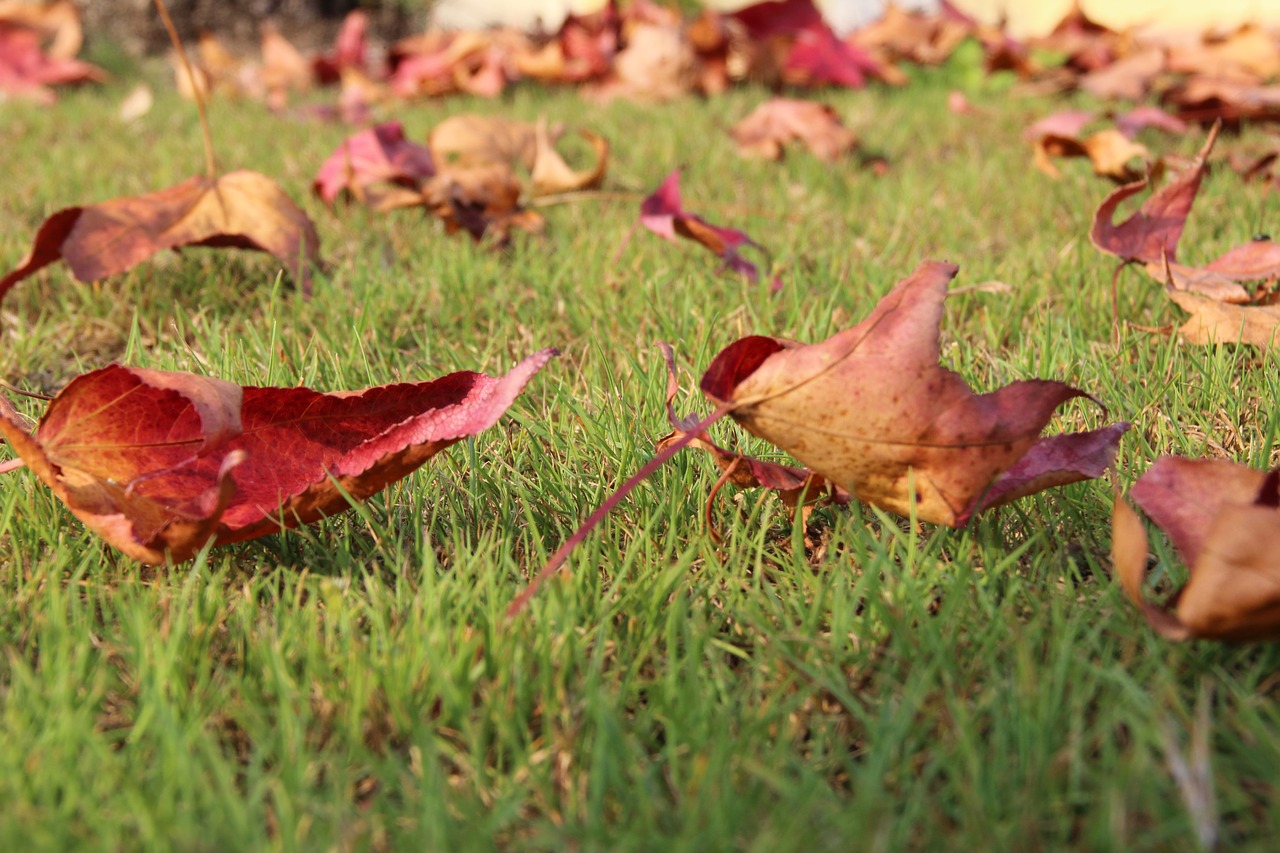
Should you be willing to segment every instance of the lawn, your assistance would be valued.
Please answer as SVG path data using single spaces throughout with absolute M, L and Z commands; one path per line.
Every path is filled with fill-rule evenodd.
M 1109 576 L 1111 487 L 1103 480 L 1052 490 L 983 515 L 963 530 L 916 524 L 862 505 L 816 510 L 806 531 L 768 493 L 727 489 L 716 504 L 717 544 L 701 515 L 718 471 L 706 455 L 687 450 L 657 472 L 594 532 L 516 620 L 504 609 L 583 517 L 650 456 L 667 427 L 660 341 L 673 343 L 682 372 L 678 410 L 709 412 L 696 380 L 715 352 L 746 333 L 817 341 L 856 321 L 923 258 L 951 259 L 962 267 L 954 288 L 1003 281 L 947 300 L 942 360 L 982 392 L 1023 377 L 1059 378 L 1086 390 L 1132 426 L 1117 461 L 1123 486 L 1166 452 L 1275 465 L 1277 357 L 1241 346 L 1194 347 L 1146 330 L 1178 319 L 1159 287 L 1136 271 L 1121 275 L 1117 344 L 1109 292 L 1113 261 L 1088 244 L 1090 216 L 1111 186 L 1074 161 L 1056 182 L 1034 170 L 1022 128 L 1060 105 L 988 83 L 967 92 L 981 115 L 948 113 L 947 91 L 974 78 L 967 68 L 918 71 L 909 87 L 821 93 L 890 170 L 880 177 L 852 158 L 832 167 L 799 150 L 780 163 L 740 159 L 724 130 L 770 94 L 755 87 L 659 106 L 587 103 L 573 91 L 522 86 L 498 102 L 464 98 L 406 104 L 388 112 L 419 142 L 442 117 L 471 111 L 591 126 L 614 144 L 604 196 L 544 208 L 548 232 L 497 252 L 444 232 L 419 211 L 328 210 L 309 193 L 315 170 L 351 129 L 278 118 L 255 103 L 217 100 L 210 109 L 220 164 L 270 174 L 316 219 L 329 268 L 305 302 L 267 254 L 198 250 L 164 256 L 96 285 L 79 285 L 61 264 L 15 286 L 0 308 L 0 377 L 21 389 L 53 394 L 76 374 L 110 362 L 215 375 L 239 383 L 342 389 L 430 378 L 463 368 L 497 374 L 544 345 L 562 350 L 496 427 L 456 446 L 378 496 L 316 526 L 206 552 L 193 563 L 152 570 L 119 556 L 84 529 L 30 472 L 0 479 L 0 847 L 5 850 L 606 849 L 610 850 L 1197 849 L 1195 822 L 1167 761 L 1192 739 L 1197 697 L 1211 698 L 1210 764 L 1223 846 L 1267 851 L 1280 825 L 1279 653 L 1273 645 L 1169 644 L 1151 630 Z M 203 170 L 197 119 L 162 65 L 134 65 L 110 53 L 91 57 L 116 72 L 109 85 L 64 92 L 55 108 L 0 104 L 0 272 L 16 267 L 42 219 L 60 207 L 159 189 Z M 754 235 L 782 269 L 782 291 L 719 272 L 711 254 L 631 229 L 642 197 L 680 164 L 687 208 Z M 1181 246 L 1200 260 L 1275 227 L 1277 197 L 1221 168 L 1206 181 Z M 156 107 L 131 125 L 116 117 L 120 101 L 140 78 L 156 89 Z M 1101 427 L 1108 415 L 1080 400 L 1065 407 L 1054 429 Z M 777 459 L 777 451 L 723 423 L 712 431 L 725 444 Z M 1144 138 L 1157 150 L 1194 154 L 1201 136 Z M 1184 573 L 1159 536 L 1155 554 L 1177 580 Z M 10 397 L 32 417 L 43 403 Z

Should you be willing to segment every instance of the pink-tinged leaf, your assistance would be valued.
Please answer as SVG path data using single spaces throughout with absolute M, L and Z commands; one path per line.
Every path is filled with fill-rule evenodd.
M 1149 187 L 1149 178 L 1117 188 L 1103 202 L 1095 214 L 1090 236 L 1092 242 L 1099 249 L 1127 261 L 1139 261 L 1145 263 L 1161 263 L 1166 259 L 1173 261 L 1185 223 L 1206 171 L 1207 158 L 1217 136 L 1219 126 L 1215 125 L 1210 132 L 1206 143 L 1190 168 L 1149 197 L 1135 213 L 1118 225 L 1112 222 L 1120 203 Z
M 56 95 L 47 87 L 67 83 L 100 82 L 106 78 L 105 72 L 91 64 L 69 58 L 53 58 L 44 53 L 41 46 L 42 36 L 38 30 L 12 21 L 0 20 L 0 92 L 29 99 L 44 104 L 52 103 Z
M 1113 522 L 1113 563 L 1119 580 L 1130 598 L 1141 608 L 1151 626 L 1168 639 L 1181 640 L 1196 637 L 1230 641 L 1280 639 L 1280 473 L 1259 471 L 1223 460 L 1161 457 L 1131 489 L 1131 498 L 1166 533 L 1190 569 L 1190 580 L 1162 605 L 1150 602 L 1144 590 L 1148 558 L 1148 538 L 1141 520 L 1120 495 L 1116 495 Z
M 416 190 L 436 173 L 431 153 L 427 147 L 406 140 L 401 122 L 391 121 L 357 133 L 345 140 L 324 163 L 313 182 L 313 189 L 326 203 L 332 203 L 342 192 L 348 192 L 361 201 L 367 200 L 369 189 L 384 184 Z
M 747 246 L 762 248 L 742 231 L 712 225 L 702 218 L 683 209 L 679 185 L 680 172 L 677 168 L 666 178 L 656 191 L 642 201 L 640 221 L 650 231 L 673 242 L 680 236 L 697 242 L 721 257 L 728 268 L 745 275 L 753 281 L 759 280 L 756 265 L 742 257 L 740 250 Z M 774 291 L 778 287 L 775 280 Z
M 1023 135 L 1028 141 L 1033 141 L 1046 136 L 1057 136 L 1074 137 L 1079 135 L 1083 129 L 1096 119 L 1096 113 L 1090 111 L 1074 110 L 1058 111 L 1040 119 L 1026 129 Z
M 825 25 L 821 28 L 799 32 L 783 64 L 783 77 L 788 82 L 799 85 L 831 84 L 854 88 L 864 87 L 868 76 L 882 78 L 885 74 L 882 64 L 861 48 L 842 41 Z
M 304 388 L 241 387 L 221 380 L 112 365 L 74 379 L 51 403 L 33 435 L 19 421 L 0 410 L 0 435 L 85 525 L 131 557 L 147 563 L 188 560 L 208 543 L 222 544 L 254 538 L 331 515 L 403 478 L 439 451 L 496 423 L 529 381 L 557 352 L 548 348 L 527 359 L 501 378 L 463 371 L 429 382 L 380 386 L 362 391 L 324 394 Z
M 316 57 L 313 61 L 313 72 L 317 81 L 323 85 L 336 84 L 341 80 L 343 69 L 356 69 L 362 71 L 366 70 L 368 15 L 364 11 L 357 9 L 347 14 L 336 37 L 333 49 L 330 53 Z
M 939 327 L 948 283 L 958 271 L 954 265 L 932 262 L 923 264 L 889 293 L 862 323 L 814 346 L 757 336 L 742 339 L 718 354 L 702 378 L 702 389 L 713 401 L 729 406 L 729 414 L 748 431 L 771 442 L 858 499 L 904 515 L 953 526 L 964 523 L 987 490 L 1031 451 L 1059 405 L 1087 394 L 1058 382 L 1035 380 L 1017 382 L 989 394 L 975 394 L 959 375 L 940 366 Z M 1021 493 L 1037 481 L 1051 483 L 1055 451 L 1088 447 L 1090 439 L 1052 442 L 1006 488 Z M 1089 466 L 1077 459 L 1064 467 L 1079 467 L 1082 480 Z
M 1175 135 L 1181 135 L 1189 131 L 1189 126 L 1181 119 L 1157 107 L 1146 105 L 1137 107 L 1114 118 L 1116 127 L 1129 138 L 1134 138 L 1142 130 L 1151 127 Z

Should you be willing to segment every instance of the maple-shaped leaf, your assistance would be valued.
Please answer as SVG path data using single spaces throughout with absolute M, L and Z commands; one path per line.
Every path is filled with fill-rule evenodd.
M 704 419 L 677 417 L 670 403 L 676 393 L 669 349 L 668 417 L 676 431 L 661 440 L 658 452 L 591 513 L 551 557 L 506 610 L 510 617 L 520 612 L 544 583 L 564 566 L 571 552 L 629 492 L 676 453 L 692 444 L 710 452 L 723 472 L 721 480 L 774 489 L 784 498 L 811 500 L 827 496 L 839 503 L 854 498 L 920 520 L 955 526 L 963 525 L 976 513 L 1049 488 L 1099 477 L 1114 461 L 1119 443 L 1130 424 L 1117 423 L 1092 431 L 1040 437 L 1059 405 L 1086 393 L 1061 383 L 1042 380 L 1019 381 L 987 394 L 975 394 L 958 374 L 940 366 L 939 326 L 948 284 L 958 269 L 949 263 L 925 262 L 881 300 L 863 322 L 819 344 L 807 345 L 765 336 L 745 337 L 718 353 L 702 377 L 700 387 L 717 407 Z M 767 462 L 728 451 L 711 441 L 705 430 L 725 415 L 798 459 L 807 469 Z
M 402 123 L 391 121 L 357 133 L 346 139 L 323 164 L 313 183 L 313 189 L 326 203 L 333 203 L 344 191 L 377 210 L 422 203 L 420 187 L 436 173 L 430 149 L 405 139 Z
M 1142 263 L 1148 275 L 1165 284 L 1169 297 L 1193 315 L 1180 331 L 1192 343 L 1239 342 L 1269 347 L 1278 336 L 1280 327 L 1271 285 L 1280 279 L 1280 245 L 1265 235 L 1235 247 L 1210 262 L 1195 267 L 1175 260 L 1183 228 L 1207 170 L 1207 161 L 1221 125 L 1215 124 L 1192 166 L 1149 197 L 1135 213 L 1118 225 L 1112 223 L 1118 204 L 1147 187 L 1147 179 L 1115 189 L 1096 211 L 1090 237 L 1096 247 L 1127 262 Z
M 54 399 L 31 435 L 7 405 L 0 407 L 0 435 L 88 528 L 128 555 L 149 564 L 189 559 L 205 546 L 246 540 L 327 517 L 403 478 L 440 451 L 493 425 L 556 350 L 546 349 L 526 359 L 502 378 L 462 371 L 428 382 L 385 385 L 361 391 L 323 393 L 305 388 L 242 387 L 219 379 L 113 365 L 75 378 Z
M 739 340 L 717 355 L 701 380 L 702 391 L 748 431 L 777 445 L 814 471 L 866 502 L 905 515 L 913 513 L 922 520 L 959 526 L 999 495 L 1012 499 L 1043 487 L 1097 477 L 1113 457 L 1124 423 L 1097 432 L 1040 438 L 1059 405 L 1086 393 L 1056 381 L 1022 380 L 985 395 L 973 392 L 959 375 L 939 365 L 939 326 L 948 284 L 958 270 L 954 265 L 928 261 L 892 289 L 863 322 L 819 344 L 806 345 L 758 335 Z M 1018 482 L 1001 485 L 1000 476 L 1011 474 Z
M 828 162 L 834 162 L 851 151 L 857 144 L 857 137 L 844 126 L 833 108 L 821 103 L 783 98 L 772 98 L 759 106 L 729 130 L 742 154 L 777 160 L 782 158 L 785 145 L 794 140 L 802 141 L 818 158 Z
M 1113 222 L 1115 213 L 1121 203 L 1148 188 L 1151 179 L 1146 178 L 1117 188 L 1105 199 L 1096 212 L 1090 234 L 1091 241 L 1098 249 L 1127 261 L 1136 261 L 1148 264 L 1175 260 L 1177 248 L 1185 223 L 1205 174 L 1207 159 L 1219 130 L 1216 125 L 1211 131 L 1206 143 L 1190 167 L 1148 198 L 1137 211 L 1118 225 Z
M 1114 569 L 1128 596 L 1141 608 L 1148 622 L 1162 635 L 1175 641 L 1194 637 L 1234 641 L 1280 639 L 1280 472 L 1267 473 L 1224 460 L 1161 457 L 1142 475 L 1130 491 L 1130 498 L 1164 531 L 1190 569 L 1190 579 L 1162 605 L 1150 603 L 1144 590 L 1148 564 L 1148 537 L 1142 521 L 1121 495 L 1115 495 L 1112 552 Z
M 748 246 L 764 250 L 743 231 L 712 225 L 701 217 L 683 210 L 679 185 L 680 169 L 670 173 L 657 190 L 642 201 L 640 221 L 648 230 L 674 243 L 678 236 L 697 242 L 722 258 L 726 267 L 742 274 L 755 282 L 759 278 L 756 265 L 742 256 L 741 250 Z M 775 291 L 781 287 L 780 282 L 776 278 L 770 288 Z
M 38 230 L 32 250 L 16 269 L 0 279 L 0 301 L 15 283 L 61 258 L 66 261 L 74 276 L 83 283 L 93 281 L 128 270 L 162 250 L 192 246 L 247 248 L 270 253 L 280 261 L 309 295 L 311 266 L 319 260 L 319 239 L 312 222 L 272 180 L 257 172 L 237 170 L 214 179 L 195 177 L 159 192 L 63 209 L 50 216 Z

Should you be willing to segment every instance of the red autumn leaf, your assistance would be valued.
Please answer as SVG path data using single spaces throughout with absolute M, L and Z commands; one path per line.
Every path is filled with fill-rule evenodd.
M 434 163 L 429 149 L 405 139 L 402 124 L 396 120 L 357 133 L 345 140 L 324 163 L 313 182 L 313 189 L 325 202 L 332 203 L 342 192 L 348 192 L 357 199 L 379 209 L 396 206 L 397 190 L 407 190 L 408 204 L 421 203 L 420 188 L 425 181 L 435 175 Z M 379 188 L 382 184 L 390 185 L 389 191 Z
M 143 563 L 182 562 L 207 545 L 247 540 L 329 516 L 403 478 L 441 450 L 496 423 L 535 373 L 557 352 L 548 348 L 526 359 L 502 378 L 461 371 L 430 382 L 387 385 L 354 392 L 322 393 L 304 388 L 241 387 L 218 379 L 113 365 L 75 378 L 52 402 L 32 435 L 5 407 L 0 407 L 0 435 L 86 526 L 123 552 Z
M 1217 137 L 1219 125 L 1214 126 L 1192 166 L 1156 193 L 1152 194 L 1134 214 L 1117 226 L 1112 222 L 1118 204 L 1147 187 L 1147 179 L 1119 188 L 1104 200 L 1095 215 L 1090 237 L 1096 247 L 1125 261 L 1142 262 L 1148 274 L 1167 285 L 1168 296 L 1193 316 L 1179 331 L 1192 343 L 1240 342 L 1265 347 L 1272 345 L 1280 332 L 1280 315 L 1268 286 L 1254 290 L 1245 286 L 1257 282 L 1271 283 L 1280 278 L 1280 245 L 1265 236 L 1234 247 L 1216 259 L 1197 267 L 1176 262 L 1175 254 L 1188 215 L 1207 169 L 1207 159 Z
M 1117 188 L 1105 199 L 1095 214 L 1090 236 L 1094 245 L 1101 250 L 1127 261 L 1137 261 L 1150 264 L 1175 259 L 1177 246 L 1189 213 L 1205 173 L 1207 158 L 1217 134 L 1216 125 L 1192 166 L 1149 197 L 1137 211 L 1119 225 L 1113 224 L 1114 215 L 1120 204 L 1148 187 L 1150 182 L 1148 178 Z
M 858 45 L 843 42 L 834 34 L 811 0 L 765 0 L 732 13 L 732 17 L 741 22 L 751 37 L 758 39 L 782 38 L 791 40 L 782 67 L 783 78 L 788 83 L 806 85 L 830 83 L 855 88 L 863 87 L 867 76 L 884 77 L 885 73 L 882 65 Z
M 745 275 L 753 281 L 759 280 L 756 265 L 741 256 L 740 250 L 747 246 L 762 248 L 742 231 L 712 225 L 700 217 L 685 211 L 682 206 L 679 183 L 680 173 L 679 168 L 670 174 L 654 193 L 644 199 L 641 206 L 640 222 L 650 231 L 674 243 L 678 235 L 697 242 L 721 257 L 728 268 Z M 780 286 L 776 279 L 772 287 L 776 291 Z
M 718 354 L 702 378 L 701 389 L 750 432 L 771 442 L 862 501 L 923 520 L 957 526 L 998 497 L 1009 500 L 1039 488 L 1096 477 L 1100 461 L 1113 457 L 1117 441 L 1128 425 L 1117 424 L 1107 430 L 1041 439 L 1040 434 L 1062 403 L 1087 394 L 1056 381 L 1034 380 L 1017 382 L 988 394 L 975 394 L 959 375 L 939 365 L 938 332 L 947 286 L 958 269 L 953 265 L 930 261 L 896 286 L 863 322 L 819 344 L 807 345 L 761 336 L 743 338 Z M 1001 474 L 1013 479 L 1001 486 Z
M 1223 460 L 1162 457 L 1134 484 L 1129 496 L 1166 534 L 1190 569 L 1190 580 L 1163 605 L 1150 603 L 1143 588 L 1147 573 L 1148 537 L 1140 518 L 1120 495 L 1116 495 L 1113 520 L 1113 565 L 1123 587 L 1158 633 L 1174 641 L 1193 637 L 1238 641 L 1280 638 L 1280 471 L 1268 473 Z
M 326 54 L 315 57 L 312 62 L 313 74 L 316 80 L 323 85 L 330 85 L 340 82 L 344 69 L 366 70 L 368 14 L 356 8 L 347 14 L 335 39 L 333 50 Z
M 817 157 L 828 162 L 834 162 L 851 151 L 857 144 L 856 136 L 843 125 L 834 109 L 822 103 L 782 98 L 772 98 L 759 106 L 729 130 L 742 154 L 777 160 L 782 158 L 785 145 L 794 140 L 802 141 Z
M 15 270 L 0 279 L 0 299 L 17 282 L 58 259 L 64 259 L 77 279 L 87 283 L 125 271 L 164 249 L 197 246 L 246 248 L 270 253 L 287 268 L 305 293 L 310 293 L 310 268 L 318 260 L 319 242 L 313 223 L 272 180 L 256 172 L 237 170 L 213 180 L 199 176 L 164 190 L 137 197 L 118 198 L 96 204 L 63 209 L 50 216 L 38 230 L 32 251 Z
M 47 87 L 66 83 L 99 82 L 105 79 L 105 72 L 93 65 L 65 56 L 47 55 L 42 48 L 43 36 L 39 28 L 24 20 L 0 18 L 0 93 L 23 97 L 45 104 L 53 103 L 56 95 Z

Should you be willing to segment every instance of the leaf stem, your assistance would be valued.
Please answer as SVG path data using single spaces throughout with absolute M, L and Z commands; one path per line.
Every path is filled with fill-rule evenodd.
M 153 0 L 183 68 L 189 79 L 198 114 L 201 130 L 205 156 L 207 177 L 213 182 L 218 176 L 218 172 L 209 122 L 201 84 L 198 82 L 183 45 L 163 0 Z
M 727 402 L 721 404 L 715 411 L 690 429 L 679 439 L 659 452 L 629 478 L 595 510 L 584 521 L 549 559 L 532 581 L 517 597 L 507 609 L 506 616 L 511 619 L 519 614 L 542 585 L 562 568 L 570 553 L 582 542 L 610 511 L 616 507 L 635 487 L 678 452 L 704 433 L 707 428 L 725 415 L 735 406 Z

